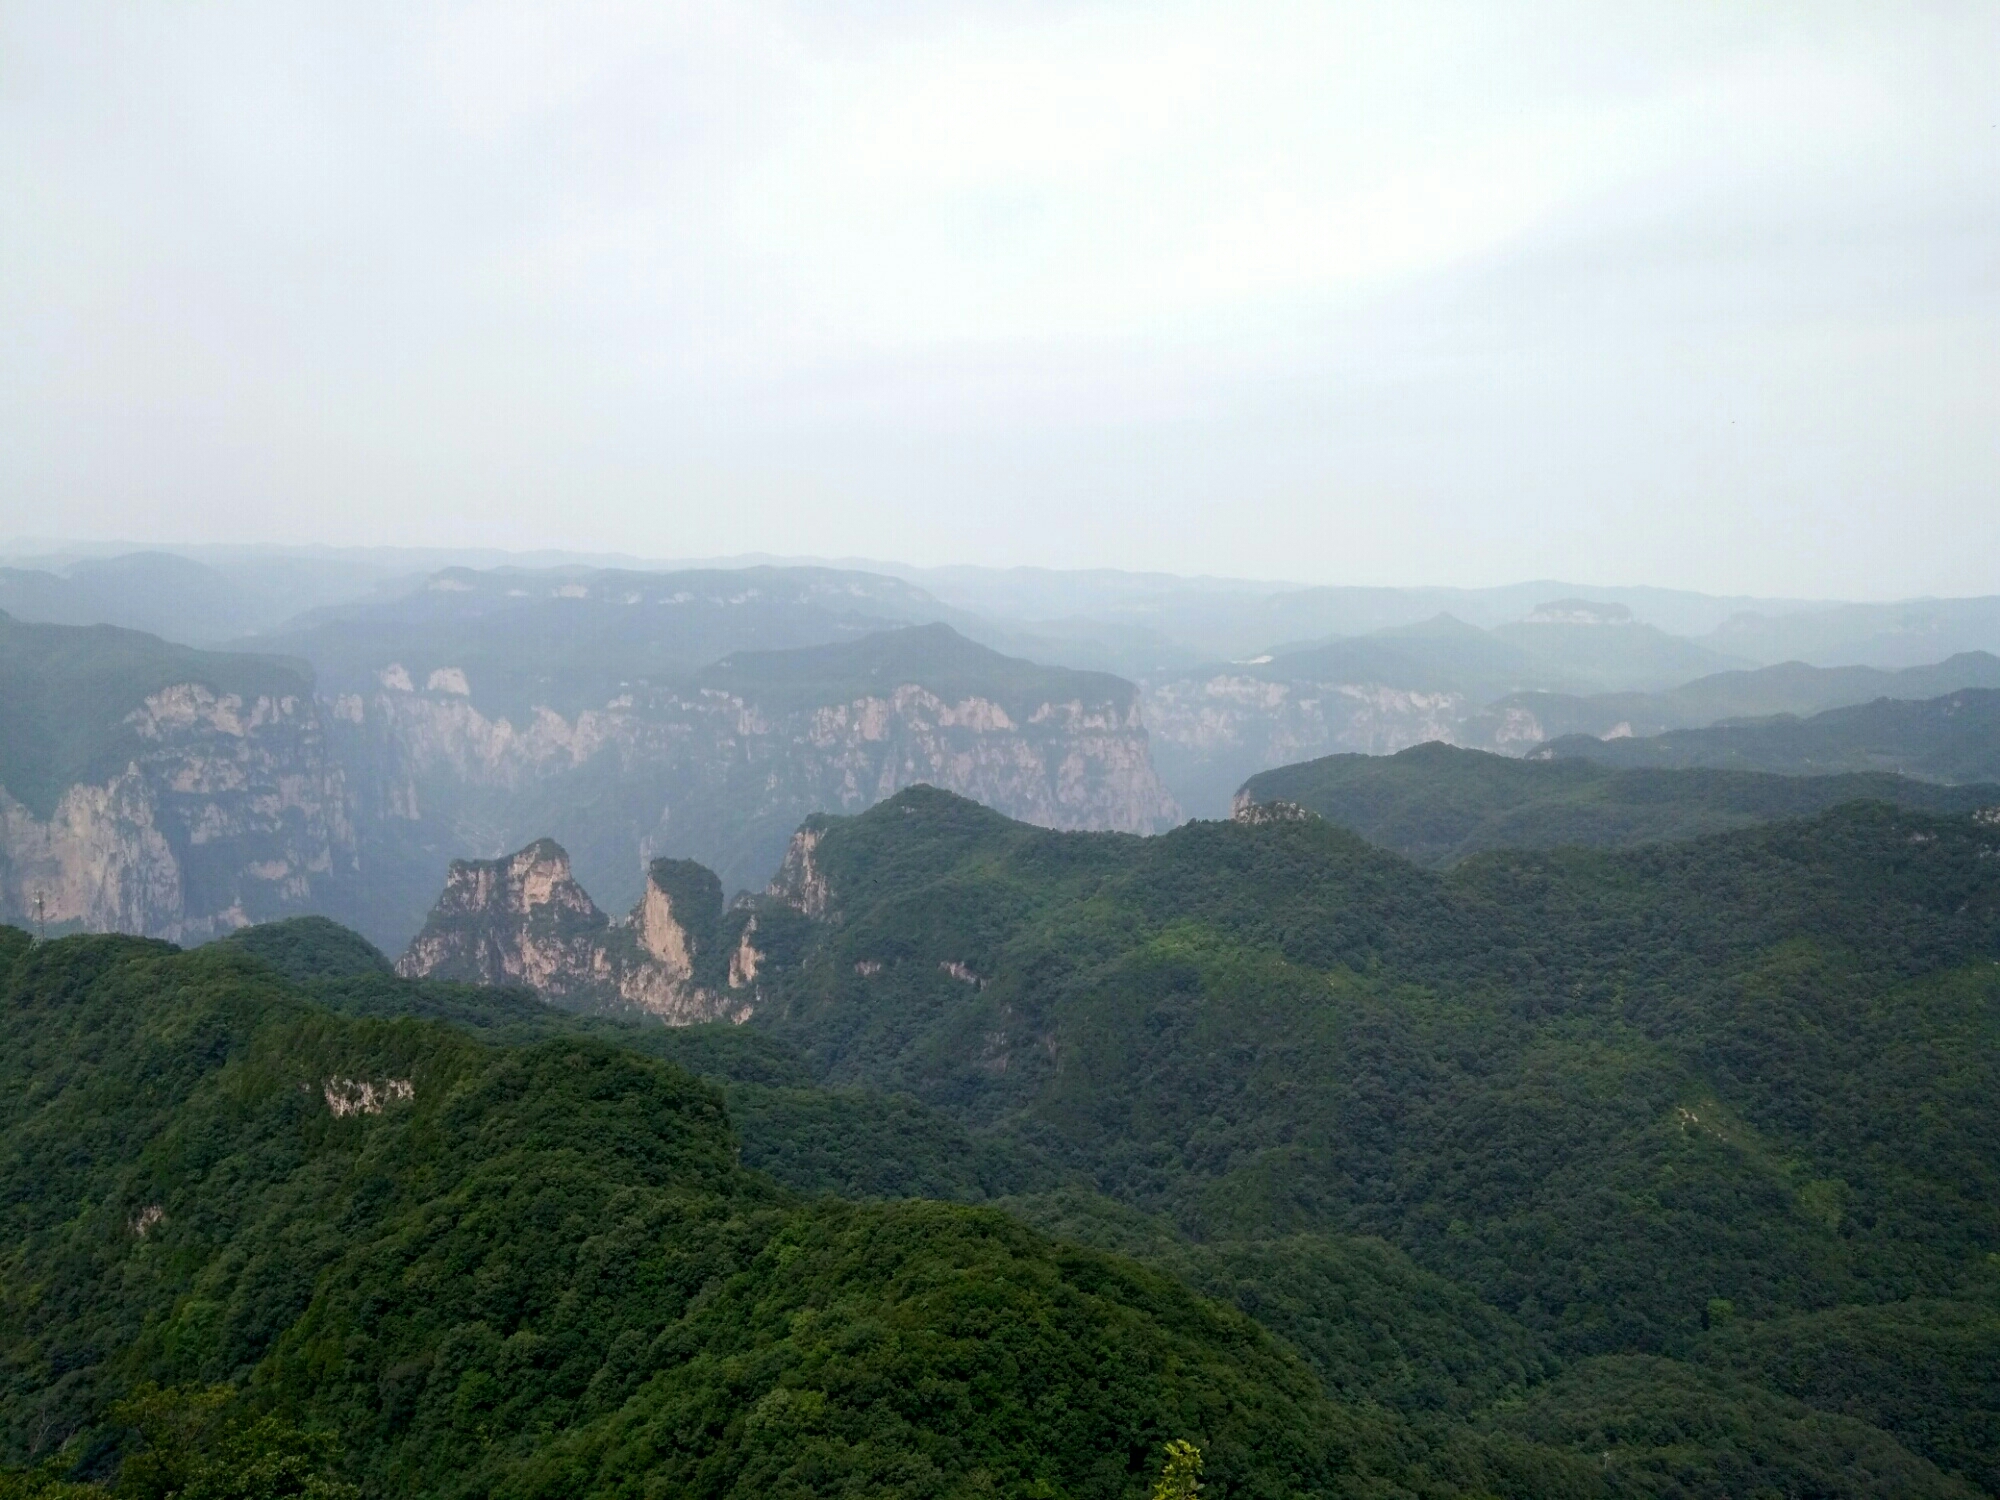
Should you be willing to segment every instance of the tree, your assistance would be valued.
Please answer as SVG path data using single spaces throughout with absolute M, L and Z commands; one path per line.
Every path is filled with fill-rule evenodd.
M 1152 1500 L 1194 1500 L 1200 1488 L 1199 1478 L 1202 1468 L 1202 1456 L 1199 1448 L 1189 1440 L 1170 1440 L 1166 1445 L 1166 1455 L 1160 1478 L 1153 1492 Z
M 112 1410 L 115 1418 L 137 1429 L 144 1446 L 125 1461 L 114 1494 L 134 1500 L 356 1500 L 358 1489 L 333 1477 L 334 1443 L 330 1434 L 302 1431 L 272 1414 L 249 1420 L 232 1407 L 233 1392 L 226 1385 L 197 1390 L 145 1388 Z

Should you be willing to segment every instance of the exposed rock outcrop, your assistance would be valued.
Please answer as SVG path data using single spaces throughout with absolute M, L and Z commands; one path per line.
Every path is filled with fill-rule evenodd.
M 827 913 L 830 903 L 829 887 L 814 858 L 821 834 L 819 823 L 810 821 L 792 836 L 778 871 L 768 888 L 768 893 L 808 917 L 819 918 Z
M 1261 802 L 1253 800 L 1247 791 L 1238 791 L 1232 806 L 1232 820 L 1238 823 L 1253 826 L 1293 822 L 1306 822 L 1316 819 L 1318 815 L 1295 802 L 1279 800 Z
M 735 957 L 697 982 L 648 900 L 645 871 L 666 852 L 699 858 L 736 890 L 761 887 L 798 826 L 815 813 L 857 813 L 912 784 L 929 783 L 1051 828 L 1152 831 L 1178 822 L 1178 810 L 1154 771 L 1132 683 L 1003 657 L 939 625 L 871 632 L 831 645 L 742 652 L 667 677 L 605 667 L 567 677 L 424 649 L 420 630 L 335 653 L 319 698 L 312 671 L 295 659 L 191 650 L 133 632 L 21 624 L 0 618 L 0 714 L 31 732 L 0 737 L 0 921 L 33 922 L 38 904 L 48 929 L 120 930 L 189 943 L 303 911 L 335 916 L 393 952 L 410 940 L 452 857 L 494 857 L 544 831 L 561 837 L 582 879 L 615 910 L 640 901 L 629 932 L 647 962 L 632 1003 L 670 1011 L 688 986 L 754 990 L 758 947 L 734 934 Z M 657 589 L 632 594 L 621 629 L 681 608 Z M 710 603 L 770 612 L 746 581 L 724 580 L 745 597 Z M 801 911 L 825 912 L 810 870 L 796 884 Z
M 745 929 L 727 949 L 721 943 L 722 898 L 717 877 L 692 861 L 654 861 L 641 899 L 626 919 L 615 923 L 602 912 L 572 875 L 568 854 L 554 840 L 542 839 L 501 860 L 455 860 L 430 919 L 395 966 L 399 975 L 483 984 L 526 986 L 552 1002 L 583 1009 L 635 1009 L 678 1026 L 717 1019 L 746 1020 L 753 1010 L 756 952 Z
M 48 926 L 124 932 L 196 942 L 248 924 L 325 905 L 332 890 L 357 873 L 356 843 L 346 807 L 344 777 L 328 756 L 324 726 L 306 682 L 295 693 L 241 695 L 186 681 L 155 690 L 136 704 L 103 737 L 124 764 L 101 779 L 75 781 L 52 792 L 53 804 L 40 814 L 10 788 L 0 786 L 0 920 L 33 920 L 38 896 Z
M 483 698 L 479 676 L 449 663 L 386 662 L 369 684 L 333 697 L 331 715 L 371 844 L 389 847 L 413 837 L 465 850 L 549 828 L 550 809 L 560 810 L 560 834 L 595 888 L 613 888 L 657 852 L 685 853 L 714 867 L 733 890 L 762 884 L 797 824 L 813 812 L 857 813 L 914 783 L 934 784 L 1044 827 L 1151 832 L 1177 823 L 1180 812 L 1153 769 L 1136 689 L 1117 678 L 1033 667 L 984 650 L 939 627 L 830 648 L 761 653 L 725 661 L 678 685 L 626 683 L 596 706 L 522 709 Z

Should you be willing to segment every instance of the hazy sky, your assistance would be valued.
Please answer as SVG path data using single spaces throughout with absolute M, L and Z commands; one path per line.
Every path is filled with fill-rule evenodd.
M 550 546 L 687 556 L 744 550 L 1220 572 L 1332 582 L 1490 583 L 1535 576 L 1848 597 L 2000 591 L 2000 5 L 1804 4 L 956 4 L 132 5 L 0 1 L 0 535 Z

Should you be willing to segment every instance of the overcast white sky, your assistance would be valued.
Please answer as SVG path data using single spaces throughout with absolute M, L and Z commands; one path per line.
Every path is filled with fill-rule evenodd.
M 1532 576 L 1852 598 L 2000 590 L 2000 3 L 1728 4 L 990 4 L 138 5 L 0 1 L 0 535 L 545 546 L 685 556 L 757 550 L 1003 564 L 1104 565 L 1343 582 L 1485 584 Z

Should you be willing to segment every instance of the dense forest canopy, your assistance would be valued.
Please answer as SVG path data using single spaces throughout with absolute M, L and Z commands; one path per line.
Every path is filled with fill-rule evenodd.
M 190 952 L 122 937 L 0 941 L 0 1373 L 10 1487 L 139 1482 L 153 1453 L 216 1475 L 249 1465 L 371 1494 L 1148 1494 L 1173 1440 L 1201 1448 L 1205 1495 L 2000 1494 L 2000 1124 L 2000 827 L 1873 802 L 1687 842 L 1627 850 L 1479 853 L 1440 875 L 1315 818 L 1188 826 L 1162 838 L 1048 833 L 924 787 L 808 830 L 826 906 L 808 921 L 774 895 L 758 903 L 770 941 L 751 1023 L 671 1029 L 554 1010 L 523 992 L 399 979 L 330 923 L 284 923 Z
M 802 1048 L 822 1082 L 906 1090 L 998 1140 L 1015 1142 L 1203 1244 L 1321 1234 L 1378 1236 L 1527 1327 L 1564 1356 L 1705 1356 L 1725 1326 L 1757 1325 L 1769 1348 L 1852 1335 L 1858 1347 L 1814 1358 L 1917 1370 L 1935 1357 L 1937 1321 L 1991 1332 L 2000 1232 L 2000 1137 L 1990 1105 L 2000 1069 L 2000 829 L 1978 815 L 1934 816 L 1868 803 L 1707 839 L 1622 851 L 1487 852 L 1437 876 L 1318 820 L 1192 825 L 1155 840 L 1046 833 L 917 789 L 860 818 L 821 824 L 815 854 L 833 915 L 765 1023 Z M 1933 1454 L 1987 1452 L 1998 1402 L 1959 1358 L 1957 1396 L 1923 1421 Z M 1877 1308 L 1869 1334 L 1831 1312 Z

